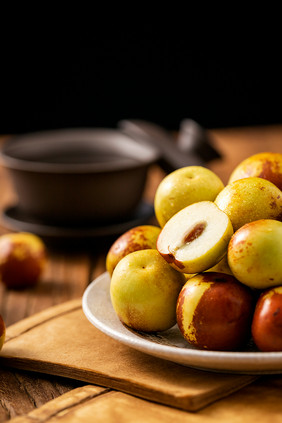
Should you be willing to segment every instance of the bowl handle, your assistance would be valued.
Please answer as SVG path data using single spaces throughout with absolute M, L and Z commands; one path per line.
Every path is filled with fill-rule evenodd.
M 199 125 L 195 123 L 194 127 L 199 131 L 188 132 L 188 123 L 184 120 L 177 140 L 167 131 L 159 125 L 143 120 L 122 120 L 117 124 L 121 130 L 130 137 L 143 143 L 153 145 L 158 148 L 160 156 L 159 161 L 159 165 L 168 173 L 179 168 L 191 165 L 205 166 L 207 161 L 216 157 L 220 157 L 220 155 L 213 147 L 204 130 L 200 131 L 201 129 Z

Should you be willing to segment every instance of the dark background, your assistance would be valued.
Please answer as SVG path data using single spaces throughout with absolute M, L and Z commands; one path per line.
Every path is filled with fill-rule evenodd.
M 0 130 L 2 134 L 71 127 L 115 127 L 119 119 L 130 118 L 145 119 L 159 124 L 169 129 L 177 130 L 182 119 L 191 118 L 207 128 L 273 124 L 282 123 L 281 103 L 282 93 L 280 52 L 271 50 L 267 44 L 250 42 L 239 46 L 235 43 L 219 49 L 214 43 L 197 45 L 191 42 L 164 41 L 144 37 L 137 39 L 129 36 L 121 40 L 113 36 L 103 40 L 99 39 L 94 40 L 85 47 L 68 44 L 55 47 L 47 43 L 18 48 L 10 48 L 3 52 L 0 71 L 1 109 Z

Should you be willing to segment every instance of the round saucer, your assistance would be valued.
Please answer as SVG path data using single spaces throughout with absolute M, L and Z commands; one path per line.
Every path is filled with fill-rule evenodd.
M 93 225 L 89 224 L 83 225 L 69 225 L 69 224 L 57 226 L 34 218 L 23 214 L 20 209 L 16 206 L 7 207 L 3 212 L 2 218 L 4 225 L 12 230 L 15 230 L 34 233 L 41 237 L 62 238 L 98 238 L 121 234 L 126 231 L 135 226 L 147 223 L 154 214 L 154 210 L 153 205 L 142 201 L 134 213 L 128 218 L 123 220 L 100 224 L 98 225 L 93 222 Z

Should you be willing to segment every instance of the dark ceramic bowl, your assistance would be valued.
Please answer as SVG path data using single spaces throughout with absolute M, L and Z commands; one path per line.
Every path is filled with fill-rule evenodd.
M 18 199 L 17 206 L 23 214 L 49 222 L 58 224 L 62 223 L 103 222 L 130 216 L 140 202 L 146 182 L 148 167 L 159 159 L 159 152 L 153 145 L 143 144 L 118 130 L 102 129 L 65 129 L 33 133 L 9 138 L 2 148 L 2 163 L 9 173 Z

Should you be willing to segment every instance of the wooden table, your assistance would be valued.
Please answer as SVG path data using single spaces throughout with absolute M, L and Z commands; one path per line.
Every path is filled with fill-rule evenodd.
M 48 265 L 42 281 L 35 288 L 19 291 L 6 289 L 0 283 L 0 311 L 7 326 L 35 313 L 57 304 L 81 297 L 89 282 L 105 271 L 105 258 L 109 244 L 92 247 L 80 245 L 76 248 L 57 248 L 53 245 L 48 246 L 49 250 Z M 81 382 L 24 371 L 15 371 L 11 369 L 0 368 L 0 423 L 18 416 L 23 415 L 68 391 L 85 384 Z M 230 172 L 238 163 L 246 157 L 257 152 L 266 151 L 282 152 L 282 125 L 265 127 L 220 129 L 211 131 L 217 149 L 223 154 L 223 159 L 212 161 L 208 166 L 222 178 L 223 182 L 227 183 Z M 15 198 L 9 177 L 4 169 L 0 167 L 0 206 L 1 210 Z M 164 175 L 163 171 L 156 166 L 150 170 L 144 197 L 152 203 L 157 186 Z M 282 384 L 280 376 L 268 376 L 264 380 L 269 392 Z M 256 382 L 249 387 L 243 389 L 246 396 L 256 394 Z M 1 234 L 8 231 L 2 223 L 0 229 Z M 261 378 L 257 384 L 262 384 Z

